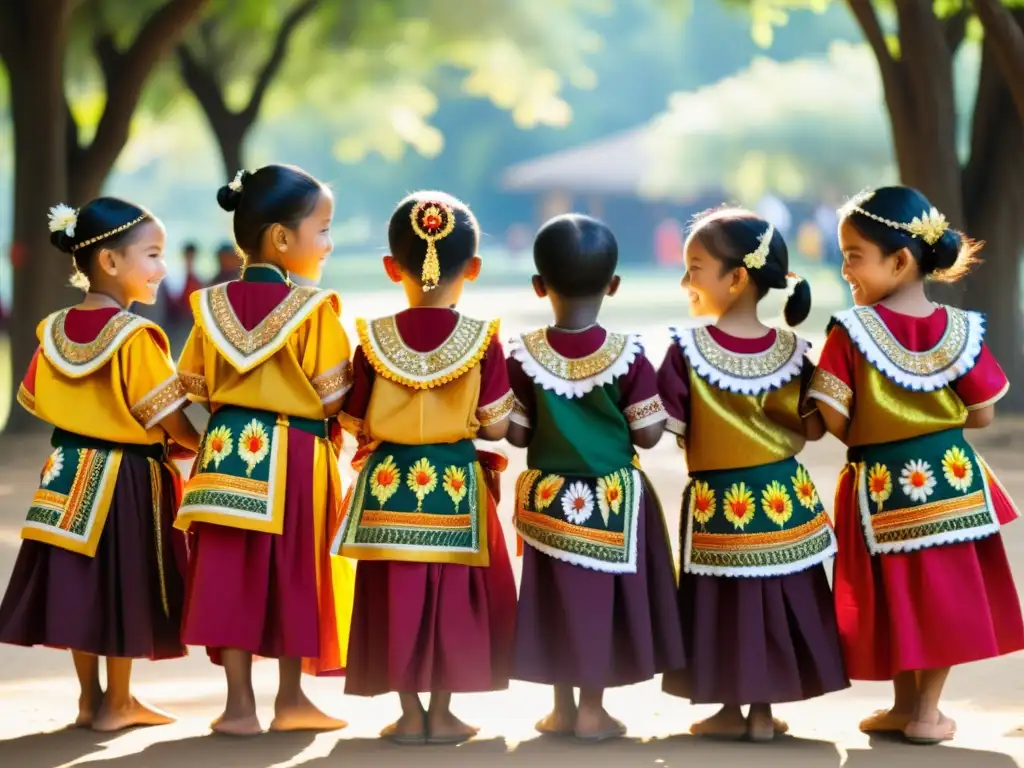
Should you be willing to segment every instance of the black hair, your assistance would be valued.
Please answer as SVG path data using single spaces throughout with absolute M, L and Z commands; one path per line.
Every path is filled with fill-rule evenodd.
M 928 244 L 924 239 L 905 230 L 876 220 L 873 215 L 902 225 L 929 213 L 933 207 L 929 200 L 918 190 L 904 186 L 886 186 L 855 197 L 841 212 L 841 222 L 848 220 L 858 233 L 879 247 L 887 257 L 905 248 L 910 252 L 923 276 L 936 281 L 952 283 L 965 276 L 980 260 L 976 255 L 984 243 L 974 241 L 949 227 L 934 244 Z
M 263 234 L 274 224 L 280 224 L 290 229 L 296 229 L 302 221 L 312 213 L 326 189 L 322 183 L 306 172 L 294 166 L 273 164 L 262 167 L 255 172 L 241 171 L 235 182 L 221 187 L 217 194 L 217 202 L 225 211 L 234 212 L 233 227 L 236 244 L 247 258 L 258 258 Z
M 533 250 L 535 266 L 545 285 L 559 295 L 570 298 L 592 297 L 602 294 L 607 290 L 615 274 L 618 258 L 618 245 L 613 233 L 604 222 L 583 214 L 569 213 L 552 218 L 542 225 L 534 240 Z
M 72 255 L 75 272 L 71 280 L 73 286 L 88 291 L 90 273 L 94 264 L 96 255 L 101 249 L 119 250 L 134 242 L 138 236 L 140 223 L 155 219 L 150 212 L 137 205 L 122 199 L 111 197 L 99 197 L 78 209 L 73 237 L 63 229 L 51 233 L 51 243 L 62 252 Z
M 464 202 L 444 192 L 423 190 L 410 194 L 400 201 L 391 216 L 388 227 L 388 242 L 391 255 L 406 273 L 416 276 L 421 275 L 429 243 L 414 231 L 411 217 L 414 208 L 422 202 L 435 202 L 450 209 L 454 220 L 453 228 L 447 235 L 434 241 L 440 272 L 440 282 L 459 276 L 469 261 L 477 254 L 479 243 L 479 226 L 475 216 Z
M 196 253 L 198 249 L 196 242 L 189 241 L 184 244 L 182 248 L 184 253 Z
M 695 238 L 708 253 L 722 264 L 723 272 L 744 267 L 756 289 L 759 301 L 772 289 L 785 289 L 789 286 L 788 278 L 793 277 L 797 280 L 784 306 L 784 317 L 788 326 L 795 327 L 806 319 L 811 309 L 811 294 L 809 282 L 790 272 L 788 247 L 781 233 L 774 227 L 764 265 L 754 268 L 747 268 L 743 258 L 757 250 L 770 225 L 768 221 L 745 209 L 726 208 L 707 211 L 695 217 L 690 229 L 689 238 Z

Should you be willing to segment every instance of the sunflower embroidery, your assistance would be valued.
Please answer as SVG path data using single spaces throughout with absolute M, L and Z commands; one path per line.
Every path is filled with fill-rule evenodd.
M 564 484 L 564 478 L 557 475 L 548 475 L 537 484 L 534 496 L 534 509 L 539 512 L 544 510 L 551 505 Z
M 753 495 L 743 481 L 738 484 L 734 483 L 726 493 L 724 500 L 725 505 L 724 512 L 726 519 L 738 529 L 742 530 L 753 518 L 755 507 Z
M 464 468 L 455 466 L 449 466 L 444 470 L 442 486 L 453 502 L 457 513 L 461 502 L 467 493 L 466 473 Z
M 795 474 L 791 479 L 798 502 L 807 509 L 814 509 L 818 502 L 818 497 L 816 489 L 805 467 L 799 465 Z
M 619 515 L 623 498 L 623 488 L 622 481 L 618 474 L 613 474 L 597 480 L 597 503 L 606 527 L 608 525 L 610 513 Z
M 243 429 L 239 437 L 237 451 L 239 456 L 246 465 L 246 475 L 250 477 L 255 467 L 265 459 L 269 452 L 269 439 L 265 427 L 258 421 L 253 418 Z
M 422 511 L 422 502 L 427 495 L 434 491 L 437 485 L 437 473 L 433 465 L 424 457 L 415 462 L 407 474 L 406 479 L 407 485 L 417 498 L 417 512 Z
M 571 524 L 580 525 L 586 522 L 591 516 L 594 505 L 593 493 L 585 482 L 576 482 L 571 484 L 561 501 L 565 517 Z
M 207 468 L 212 461 L 216 469 L 219 469 L 220 463 L 231 454 L 234 446 L 231 431 L 225 424 L 210 430 L 206 437 L 205 448 L 203 454 L 202 465 L 203 469 Z
M 917 459 L 908 462 L 902 470 L 899 480 L 902 490 L 913 502 L 924 503 L 933 492 L 936 482 L 935 478 L 929 463 L 923 460 Z
M 716 497 L 715 492 L 705 481 L 695 480 L 691 491 L 690 508 L 694 520 L 703 526 L 712 518 L 716 510 Z
M 389 499 L 395 494 L 399 486 L 399 473 L 392 456 L 388 454 L 374 469 L 369 479 L 371 494 L 378 500 L 381 511 Z
M 869 497 L 872 501 L 876 503 L 878 512 L 881 512 L 883 503 L 890 498 L 893 489 L 891 475 L 887 467 L 880 463 L 876 463 L 869 469 L 867 481 Z
M 962 493 L 966 493 L 971 486 L 973 479 L 973 466 L 971 461 L 964 451 L 958 446 L 953 446 L 945 452 L 942 461 L 942 466 L 945 479 L 953 488 Z
M 46 487 L 61 474 L 64 464 L 64 455 L 62 447 L 56 447 L 53 451 L 47 458 L 41 472 L 41 486 Z
M 785 487 L 778 481 L 772 481 L 762 492 L 762 508 L 767 517 L 781 528 L 793 516 L 793 505 L 789 494 Z

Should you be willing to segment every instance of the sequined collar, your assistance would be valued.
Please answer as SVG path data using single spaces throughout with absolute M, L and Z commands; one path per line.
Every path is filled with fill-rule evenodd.
M 480 362 L 499 326 L 499 321 L 480 321 L 459 314 L 454 328 L 447 338 L 434 350 L 422 352 L 411 349 L 401 338 L 395 316 L 389 316 L 369 321 L 359 319 L 356 324 L 358 336 L 364 353 L 379 376 L 414 389 L 426 389 L 440 386 L 465 374 Z
M 156 328 L 153 324 L 141 317 L 125 310 L 118 311 L 107 321 L 93 341 L 82 343 L 72 341 L 66 333 L 65 324 L 70 309 L 64 309 L 50 316 L 45 322 L 41 337 L 43 353 L 51 364 L 69 378 L 79 378 L 91 374 L 108 362 L 110 358 L 133 333 L 145 326 Z
M 777 329 L 773 343 L 767 350 L 755 353 L 738 353 L 727 349 L 717 342 L 706 327 L 671 329 L 673 339 L 679 346 L 693 372 L 708 382 L 722 389 L 736 393 L 754 395 L 780 388 L 800 375 L 810 344 L 789 330 Z
M 527 375 L 543 388 L 568 398 L 581 397 L 596 387 L 608 384 L 626 373 L 638 354 L 643 350 L 638 336 L 607 332 L 605 340 L 599 348 L 590 354 L 580 358 L 568 358 L 554 350 L 547 337 L 547 329 L 542 328 L 526 333 L 511 342 L 510 349 L 512 356 L 519 361 Z

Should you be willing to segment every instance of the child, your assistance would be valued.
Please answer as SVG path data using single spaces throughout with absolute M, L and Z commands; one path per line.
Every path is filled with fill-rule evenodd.
M 682 282 L 693 316 L 711 319 L 712 325 L 673 331 L 674 342 L 659 371 L 659 389 L 669 415 L 668 427 L 685 450 L 690 479 L 684 494 L 680 546 L 683 568 L 677 596 L 687 642 L 687 670 L 665 676 L 664 691 L 702 703 L 722 704 L 720 712 L 690 728 L 694 734 L 768 741 L 787 727 L 772 716 L 771 704 L 806 699 L 848 687 L 824 563 L 836 550 L 831 524 L 806 469 L 795 458 L 808 440 L 818 440 L 825 432 L 819 416 L 801 410 L 800 397 L 813 369 L 806 356 L 809 344 L 790 331 L 766 327 L 758 317 L 757 305 L 770 289 L 785 289 L 790 278 L 797 280 L 785 307 L 785 320 L 793 327 L 805 319 L 811 306 L 808 283 L 788 273 L 788 252 L 784 240 L 769 223 L 745 210 L 726 209 L 706 213 L 694 223 L 685 245 L 686 273 Z M 751 705 L 746 719 L 740 707 Z
M 357 323 L 360 342 L 353 359 L 354 385 L 342 416 L 345 427 L 359 437 L 365 459 L 334 546 L 358 561 L 346 693 L 364 697 L 397 691 L 402 705 L 402 717 L 383 731 L 382 737 L 401 744 L 458 743 L 472 737 L 477 731 L 451 714 L 451 693 L 507 689 L 516 595 L 506 544 L 472 439 L 499 440 L 505 436 L 512 403 L 496 322 L 474 320 L 454 310 L 466 281 L 475 280 L 481 270 L 476 219 L 462 202 L 441 192 L 418 192 L 401 201 L 391 217 L 388 233 L 390 254 L 383 259 L 387 277 L 403 286 L 410 307 L 396 315 Z M 431 693 L 428 711 L 423 710 L 418 693 Z
M 215 662 L 223 662 L 228 686 L 226 709 L 212 726 L 216 732 L 250 736 L 263 730 L 256 714 L 251 675 L 252 655 L 279 659 L 280 678 L 271 730 L 332 730 L 345 725 L 312 706 L 300 687 L 304 659 L 307 671 L 322 673 L 342 668 L 341 644 L 347 620 L 334 595 L 329 539 L 340 497 L 337 460 L 325 420 L 337 414 L 350 384 L 349 343 L 340 322 L 340 300 L 333 291 L 293 286 L 286 278 L 288 272 L 316 281 L 333 246 L 330 235 L 334 198 L 326 187 L 299 168 L 271 164 L 252 173 L 242 172 L 218 193 L 218 203 L 234 215 L 234 234 L 247 262 L 241 279 L 192 293 L 195 324 L 179 360 L 179 374 L 192 400 L 205 404 L 211 412 L 199 459 L 187 484 L 177 524 L 194 532 L 183 633 L 186 644 L 207 646 Z
M 74 285 L 86 293 L 80 305 L 51 314 L 38 326 L 39 347 L 18 390 L 18 402 L 37 417 L 53 425 L 52 452 L 45 463 L 22 532 L 23 542 L 0 609 L 0 642 L 70 649 L 81 688 L 76 726 L 105 731 L 173 722 L 172 717 L 135 699 L 129 690 L 133 658 L 168 659 L 186 655 L 179 630 L 184 589 L 177 556 L 184 557 L 184 542 L 171 525 L 178 500 L 178 478 L 165 449 L 168 436 L 192 453 L 200 438 L 181 409 L 188 402 L 169 355 L 168 339 L 157 326 L 127 311 L 132 302 L 154 303 L 164 274 L 165 227 L 149 212 L 124 200 L 102 196 L 76 211 L 62 204 L 49 210 L 51 241 L 72 259 Z M 104 694 L 99 679 L 98 656 L 106 656 L 107 688 Z
M 603 223 L 582 215 L 572 214 L 553 218 L 542 227 L 534 242 L 534 292 L 551 300 L 555 325 L 532 331 L 513 341 L 508 369 L 516 399 L 508 441 L 527 449 L 527 469 L 517 481 L 515 525 L 525 547 L 516 639 L 514 678 L 554 686 L 554 708 L 536 727 L 542 734 L 567 735 L 594 742 L 625 735 L 626 727 L 603 709 L 604 689 L 633 684 L 684 664 L 682 636 L 674 598 L 675 576 L 667 532 L 658 498 L 639 468 L 634 447 L 652 448 L 662 435 L 666 416 L 657 392 L 656 375 L 636 336 L 609 332 L 597 323 L 604 298 L 618 290 L 616 238 Z
M 955 723 L 937 708 L 949 667 L 1024 649 L 1024 621 L 998 525 L 1017 517 L 1013 505 L 986 465 L 964 437 L 964 428 L 983 428 L 992 422 L 995 404 L 1009 388 L 1006 378 L 984 343 L 985 319 L 979 314 L 931 303 L 925 295 L 925 279 L 954 282 L 972 266 L 979 246 L 955 231 L 920 192 L 906 187 L 883 187 L 853 200 L 840 212 L 839 239 L 843 255 L 842 277 L 850 284 L 855 308 L 835 314 L 808 396 L 816 401 L 829 431 L 849 446 L 848 462 L 837 483 L 835 514 L 840 548 L 834 576 L 835 606 L 851 679 L 894 681 L 895 699 L 892 709 L 878 712 L 861 723 L 862 731 L 902 731 L 908 740 L 933 744 L 954 737 Z

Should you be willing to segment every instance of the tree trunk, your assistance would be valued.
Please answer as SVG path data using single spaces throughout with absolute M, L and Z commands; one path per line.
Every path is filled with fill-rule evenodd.
M 208 114 L 208 118 L 215 135 L 221 155 L 226 175 L 224 179 L 231 180 L 236 173 L 246 167 L 243 161 L 245 138 L 251 126 L 242 124 L 236 115 L 226 116 L 226 120 L 215 122 L 212 116 Z
M 63 90 L 63 67 L 68 0 L 34 0 L 13 13 L 15 18 L 0 18 L 0 23 L 15 24 L 16 45 L 5 56 L 10 85 L 14 135 L 15 172 L 14 177 L 14 221 L 12 255 L 13 273 L 13 309 L 10 325 L 12 356 L 13 396 L 37 346 L 35 327 L 43 317 L 68 303 L 71 292 L 66 288 L 71 270 L 69 257 L 56 251 L 49 242 L 46 215 L 49 208 L 66 198 L 65 114 Z M 7 427 L 9 431 L 21 432 L 40 429 L 43 425 L 14 403 Z

